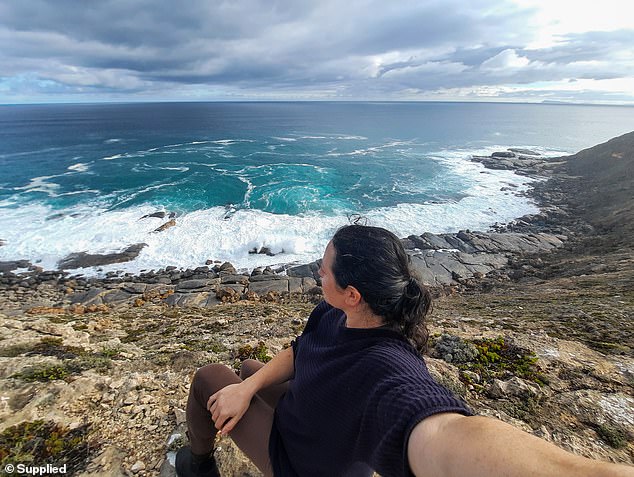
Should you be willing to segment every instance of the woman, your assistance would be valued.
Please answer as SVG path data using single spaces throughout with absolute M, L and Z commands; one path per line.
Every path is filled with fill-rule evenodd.
M 313 310 L 302 335 L 266 365 L 250 360 L 244 362 L 240 378 L 224 365 L 211 365 L 199 369 L 194 377 L 187 406 L 187 419 L 191 445 L 178 451 L 176 466 L 179 477 L 219 475 L 211 454 L 216 429 L 230 436 L 265 476 L 370 476 L 374 469 L 383 476 L 542 476 L 634 476 L 633 468 L 593 461 L 571 454 L 497 420 L 472 415 L 465 404 L 432 380 L 419 353 L 425 346 L 427 335 L 424 319 L 431 304 L 429 293 L 410 273 L 407 256 L 397 236 L 384 229 L 353 224 L 339 230 L 326 248 L 320 271 L 324 301 Z

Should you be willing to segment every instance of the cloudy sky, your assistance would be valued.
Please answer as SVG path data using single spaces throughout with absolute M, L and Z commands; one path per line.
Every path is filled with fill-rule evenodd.
M 102 0 L 93 3 L 76 0 L 5 0 L 0 3 L 0 103 L 183 100 L 370 100 L 561 101 L 634 104 L 634 22 L 630 0 L 393 0 L 190 0 L 183 2 L 156 0 Z

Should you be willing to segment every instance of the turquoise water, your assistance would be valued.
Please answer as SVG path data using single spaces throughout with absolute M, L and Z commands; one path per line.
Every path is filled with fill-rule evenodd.
M 527 187 L 527 179 L 502 171 L 486 171 L 468 160 L 469 155 L 514 147 L 529 147 L 549 156 L 570 153 L 634 129 L 634 109 L 626 107 L 463 103 L 163 103 L 141 104 L 0 106 L 0 210 L 5 225 L 0 237 L 6 244 L 0 248 L 0 259 L 29 258 L 51 269 L 64 254 L 84 250 L 95 253 L 118 250 L 128 244 L 144 241 L 149 244 L 130 270 L 168 265 L 193 266 L 207 258 L 229 259 L 246 268 L 261 264 L 303 261 L 317 257 L 331 233 L 351 214 L 360 214 L 401 234 L 480 228 L 533 211 L 535 207 L 520 194 Z M 138 220 L 142 215 L 158 210 L 177 212 L 177 225 L 162 235 L 151 233 L 161 219 Z M 266 245 L 281 254 L 267 258 L 247 253 Z

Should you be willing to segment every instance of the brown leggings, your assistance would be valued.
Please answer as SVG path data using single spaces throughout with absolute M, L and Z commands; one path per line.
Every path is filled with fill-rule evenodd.
M 258 361 L 250 359 L 243 361 L 239 377 L 227 366 L 220 364 L 213 364 L 202 367 L 195 373 L 189 394 L 186 412 L 188 431 L 192 452 L 199 455 L 207 454 L 213 449 L 213 445 L 217 431 L 210 413 L 207 409 L 208 398 L 219 390 L 230 384 L 238 383 L 250 376 L 265 365 Z M 263 389 L 255 395 L 248 410 L 230 433 L 230 437 L 260 470 L 266 476 L 274 476 L 268 452 L 270 431 L 272 426 L 275 406 L 280 398 L 288 388 L 288 382 Z

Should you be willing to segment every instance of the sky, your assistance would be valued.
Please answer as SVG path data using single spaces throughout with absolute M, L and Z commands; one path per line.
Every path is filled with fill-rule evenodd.
M 0 0 L 0 103 L 169 101 L 318 100 L 567 102 L 613 104 L 634 104 L 634 19 L 630 0 L 393 0 L 190 0 L 183 2 L 156 0 L 102 0 L 93 3 L 76 0 Z

